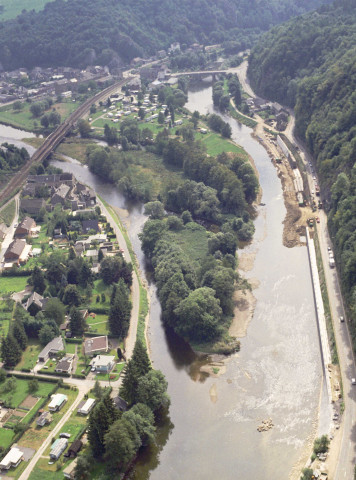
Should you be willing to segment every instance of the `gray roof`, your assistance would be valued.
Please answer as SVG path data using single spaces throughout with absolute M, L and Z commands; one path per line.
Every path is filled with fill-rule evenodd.
M 62 337 L 60 336 L 55 338 L 44 347 L 44 349 L 40 352 L 39 357 L 41 358 L 45 357 L 52 351 L 53 353 L 58 352 L 64 350 L 64 346 Z

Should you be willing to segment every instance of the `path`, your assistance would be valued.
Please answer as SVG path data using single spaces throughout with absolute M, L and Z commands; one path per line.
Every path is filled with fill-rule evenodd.
M 133 270 L 132 297 L 132 309 L 131 314 L 129 331 L 125 341 L 125 354 L 126 358 L 130 358 L 132 354 L 136 340 L 139 313 L 140 291 L 138 278 L 135 270 Z M 100 199 L 96 199 L 104 215 L 106 216 L 109 223 L 113 229 L 117 237 L 120 247 L 123 249 L 126 260 L 131 258 L 129 250 L 127 246 L 126 241 L 119 227 L 108 210 Z M 135 259 L 133 257 L 132 262 L 133 263 Z

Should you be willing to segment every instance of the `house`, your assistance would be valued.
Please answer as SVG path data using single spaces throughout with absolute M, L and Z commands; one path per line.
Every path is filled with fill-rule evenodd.
M 50 458 L 54 460 L 57 460 L 68 446 L 68 440 L 65 438 L 58 438 L 53 444 L 50 451 Z
M 100 337 L 96 337 L 90 338 L 85 340 L 84 345 L 84 351 L 85 355 L 93 356 L 94 354 L 101 353 L 105 353 L 109 350 L 108 343 L 108 337 L 106 336 L 98 336 Z
M 78 439 L 74 441 L 69 448 L 67 453 L 65 455 L 66 457 L 75 458 L 81 449 L 83 445 L 83 442 L 80 440 Z
M 49 300 L 49 298 L 45 298 L 36 292 L 33 292 L 24 305 L 24 308 L 33 316 L 35 316 L 39 311 L 44 310 L 46 305 Z
M 74 480 L 74 471 L 77 463 L 77 459 L 75 459 L 72 463 L 63 470 L 63 474 L 65 478 L 72 480 Z
M 31 245 L 27 245 L 25 240 L 21 239 L 14 239 L 10 244 L 4 255 L 5 262 L 11 262 L 19 264 L 26 262 L 31 251 Z
M 38 358 L 40 362 L 45 362 L 49 358 L 54 356 L 59 352 L 64 350 L 64 346 L 62 337 L 60 336 L 55 338 L 50 342 L 46 345 L 39 355 Z
M 88 415 L 94 406 L 95 404 L 95 399 L 89 398 L 83 405 L 78 408 L 78 414 L 87 415 Z
M 72 369 L 73 357 L 69 356 L 67 357 L 63 357 L 58 363 L 55 369 L 55 372 L 64 373 L 70 374 L 68 373 L 70 373 Z
M 50 423 L 52 420 L 52 416 L 49 412 L 45 411 L 36 419 L 36 424 L 41 427 L 46 425 Z
M 113 399 L 114 405 L 116 409 L 122 412 L 125 412 L 127 409 L 128 404 L 127 403 L 124 399 L 119 396 L 118 396 L 114 398 Z
M 114 356 L 102 355 L 98 355 L 92 360 L 91 364 L 92 368 L 95 368 L 96 372 L 101 373 L 109 373 L 113 368 L 115 364 L 115 358 Z
M 36 228 L 36 224 L 35 220 L 30 217 L 26 216 L 18 226 L 15 231 L 14 236 L 16 238 L 26 238 L 27 236 L 31 236 L 37 232 Z
M 87 250 L 85 256 L 88 258 L 93 260 L 93 262 L 97 262 L 98 260 L 98 250 L 94 249 L 92 250 Z
M 41 209 L 45 209 L 46 207 L 46 203 L 44 199 L 42 198 L 31 198 L 29 199 L 21 199 L 20 204 L 20 209 L 24 212 L 28 213 L 32 215 L 37 215 L 40 213 Z
M 51 199 L 51 205 L 54 206 L 58 204 L 65 205 L 65 203 L 69 194 L 70 190 L 70 186 L 65 184 L 61 184 L 56 190 Z
M 96 233 L 100 233 L 101 231 L 100 226 L 99 228 L 98 220 L 83 220 L 82 223 L 82 232 L 83 234 L 87 234 L 91 231 L 95 231 Z
M 9 470 L 11 467 L 16 468 L 24 458 L 23 453 L 21 450 L 16 447 L 13 447 L 7 454 L 0 463 L 0 470 Z
M 53 394 L 51 397 L 51 401 L 48 406 L 49 410 L 53 412 L 59 411 L 64 405 L 67 402 L 68 398 L 66 395 L 62 394 Z

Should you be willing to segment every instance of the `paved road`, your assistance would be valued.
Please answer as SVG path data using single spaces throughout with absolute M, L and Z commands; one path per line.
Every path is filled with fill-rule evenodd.
M 13 237 L 15 230 L 15 226 L 18 222 L 19 210 L 19 194 L 16 195 L 16 196 L 12 198 L 5 204 L 3 206 L 0 210 L 0 211 L 6 207 L 13 199 L 15 199 L 16 209 L 14 218 L 11 224 L 8 228 L 6 235 L 3 241 L 2 241 L 0 253 L 0 271 L 1 269 L 1 265 L 3 261 L 3 257 L 9 245 L 13 239 Z

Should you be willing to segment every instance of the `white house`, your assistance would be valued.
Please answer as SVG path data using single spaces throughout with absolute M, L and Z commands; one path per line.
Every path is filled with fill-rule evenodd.
M 24 460 L 23 453 L 23 452 L 16 447 L 13 447 L 3 459 L 0 463 L 0 469 L 3 470 L 8 470 L 12 467 L 16 467 L 20 464 L 21 460 Z

